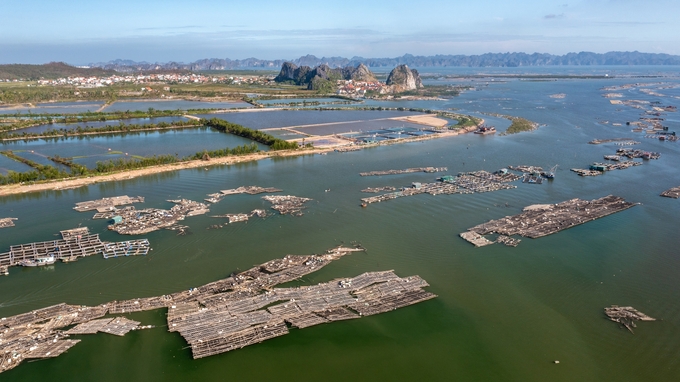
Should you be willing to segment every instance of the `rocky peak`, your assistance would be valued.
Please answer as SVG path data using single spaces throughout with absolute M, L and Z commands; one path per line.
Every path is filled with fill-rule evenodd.
M 417 70 L 410 70 L 407 65 L 403 64 L 396 67 L 390 73 L 387 80 L 386 85 L 392 86 L 395 92 L 399 92 L 415 90 L 423 87 L 421 79 Z

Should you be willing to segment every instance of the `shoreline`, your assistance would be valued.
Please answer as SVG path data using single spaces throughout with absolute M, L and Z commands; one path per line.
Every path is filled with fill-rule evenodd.
M 213 158 L 208 161 L 198 160 L 155 166 L 103 175 L 80 178 L 70 178 L 47 181 L 43 183 L 27 184 L 16 184 L 0 186 L 0 196 L 5 196 L 36 192 L 66 190 L 106 182 L 121 181 L 159 173 L 219 165 L 227 165 L 278 157 L 291 157 L 327 153 L 343 147 L 348 147 L 348 145 L 333 146 L 295 150 L 261 152 L 239 156 L 230 156 L 219 158 Z M 455 136 L 471 132 L 477 129 L 477 125 L 456 130 L 448 130 L 442 133 L 407 139 L 401 139 L 384 142 L 379 144 L 354 146 L 359 150 L 367 148 L 429 140 Z

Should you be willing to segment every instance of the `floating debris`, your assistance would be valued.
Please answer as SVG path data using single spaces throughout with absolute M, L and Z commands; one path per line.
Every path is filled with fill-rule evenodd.
M 298 279 L 322 268 L 333 261 L 363 248 L 337 247 L 321 255 L 297 256 L 288 255 L 281 259 L 275 259 L 230 277 L 185 291 L 168 295 L 111 302 L 92 307 L 60 304 L 22 314 L 0 319 L 3 329 L 0 333 L 0 372 L 12 369 L 26 359 L 55 357 L 77 344 L 78 340 L 66 339 L 69 335 L 107 333 L 121 336 L 130 331 L 149 327 L 123 317 L 102 318 L 107 314 L 111 315 L 167 308 L 168 331 L 179 333 L 189 344 L 195 359 L 223 353 L 289 333 L 289 325 L 303 328 L 323 323 L 356 318 L 387 312 L 431 299 L 437 296 L 422 289 L 429 285 L 419 276 L 399 277 L 391 271 L 365 273 L 353 278 L 345 278 L 315 285 L 286 288 L 272 288 L 277 285 Z M 63 332 L 64 328 L 75 324 L 73 328 Z
M 424 167 L 420 168 L 411 168 L 399 170 L 390 170 L 378 171 L 364 172 L 360 173 L 360 176 L 374 176 L 391 175 L 409 173 L 422 172 L 429 173 L 444 172 L 449 170 L 445 167 L 438 168 L 436 167 Z
M 285 215 L 287 214 L 295 216 L 302 216 L 303 214 L 302 210 L 306 208 L 303 204 L 313 199 L 288 195 L 284 196 L 280 196 L 268 195 L 261 198 L 273 204 L 271 208 L 279 212 L 280 214 Z
M 0 228 L 6 228 L 15 226 L 15 225 L 14 221 L 19 219 L 17 218 L 0 218 Z
M 602 198 L 589 201 L 578 199 L 574 199 L 552 205 L 529 206 L 520 214 L 491 221 L 473 227 L 467 230 L 480 235 L 485 235 L 494 233 L 507 236 L 517 235 L 534 239 L 548 235 L 633 207 L 634 203 L 627 202 L 621 197 L 610 195 Z
M 672 198 L 680 198 L 680 185 L 679 187 L 675 187 L 665 191 L 660 194 L 662 196 Z
M 97 200 L 76 203 L 75 210 L 79 212 L 83 212 L 93 210 L 97 210 L 98 212 L 102 212 L 114 209 L 117 206 L 144 202 L 144 197 L 139 196 L 137 197 L 131 197 L 124 195 L 125 196 L 110 197 Z
M 616 305 L 613 305 L 604 309 L 606 314 L 610 320 L 621 324 L 625 327 L 632 333 L 634 333 L 632 328 L 636 327 L 635 321 L 654 321 L 657 320 L 637 310 L 632 307 L 620 307 Z

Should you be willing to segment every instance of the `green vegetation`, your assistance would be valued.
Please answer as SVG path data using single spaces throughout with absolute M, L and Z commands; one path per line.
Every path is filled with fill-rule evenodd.
M 0 79 L 23 79 L 27 80 L 48 79 L 54 79 L 58 78 L 80 76 L 84 77 L 99 76 L 110 76 L 116 74 L 116 72 L 99 68 L 79 68 L 60 62 L 53 62 L 48 64 L 38 65 L 18 64 L 0 65 Z
M 76 100 L 110 100 L 116 98 L 117 92 L 112 88 L 79 90 L 75 87 L 69 86 L 40 86 L 33 84 L 17 83 L 19 84 L 5 83 L 0 88 L 0 103 L 13 104 L 45 102 L 57 100 L 67 101 Z
M 109 125 L 101 127 L 92 127 L 88 126 L 84 127 L 79 126 L 74 129 L 49 129 L 43 132 L 38 133 L 16 132 L 6 132 L 0 133 L 0 140 L 25 139 L 34 139 L 54 137 L 68 137 L 98 134 L 119 133 L 125 133 L 137 131 L 152 130 L 161 130 L 188 127 L 197 127 L 203 124 L 197 120 L 189 120 L 187 121 L 177 121 L 172 123 L 162 122 L 154 124 L 125 124 L 121 122 L 117 125 Z
M 248 145 L 238 146 L 232 149 L 228 148 L 210 151 L 206 150 L 202 152 L 198 152 L 192 156 L 189 157 L 189 159 L 198 160 L 208 160 L 212 158 L 243 155 L 253 153 L 259 152 L 260 151 L 258 147 L 254 142 Z
M 100 175 L 112 172 L 123 171 L 200 159 L 205 159 L 232 156 L 244 155 L 261 151 L 256 144 L 251 144 L 218 150 L 198 152 L 193 155 L 182 158 L 175 155 L 160 155 L 149 157 L 123 158 L 106 161 L 98 161 L 95 168 L 91 169 L 73 162 L 73 158 L 63 158 L 56 155 L 48 158 L 54 162 L 70 167 L 71 174 L 52 166 L 39 164 L 19 156 L 10 151 L 2 151 L 0 154 L 12 159 L 27 164 L 35 169 L 27 172 L 19 172 L 9 171 L 7 175 L 0 175 L 0 185 L 14 184 L 48 180 L 55 180 L 73 177 L 92 176 Z
M 524 131 L 529 131 L 534 130 L 538 125 L 526 119 L 519 117 L 508 117 L 512 122 L 506 131 L 506 134 L 513 134 L 518 133 Z
M 474 117 L 466 116 L 460 116 L 456 118 L 458 122 L 457 124 L 452 127 L 459 128 L 461 128 L 473 126 L 477 126 L 479 122 L 479 120 L 472 118 Z
M 50 179 L 59 179 L 68 177 L 71 175 L 50 165 L 43 165 L 19 156 L 10 151 L 2 151 L 0 154 L 4 155 L 9 158 L 25 164 L 33 168 L 33 171 L 17 173 L 18 172 L 9 171 L 7 175 L 0 175 L 0 184 L 7 184 L 31 181 Z
M 211 120 L 202 119 L 201 123 L 222 132 L 226 132 L 253 140 L 269 146 L 271 150 L 276 150 L 297 149 L 298 147 L 297 143 L 283 140 L 261 131 L 248 128 L 240 125 L 216 118 L 209 119 Z

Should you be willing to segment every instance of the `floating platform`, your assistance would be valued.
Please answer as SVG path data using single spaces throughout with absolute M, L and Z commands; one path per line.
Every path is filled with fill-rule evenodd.
M 14 221 L 18 220 L 18 218 L 0 218 L 0 228 L 3 228 L 14 227 L 15 225 Z
M 112 243 L 105 243 L 102 253 L 104 258 L 107 259 L 111 257 L 147 255 L 151 247 L 147 239 L 137 239 L 139 240 L 134 240 Z
M 439 167 L 441 168 L 433 167 L 422 167 L 420 168 L 412 168 L 397 170 L 388 170 L 378 171 L 364 172 L 360 173 L 360 176 L 372 176 L 393 175 L 400 174 L 422 172 L 429 173 L 444 172 L 449 170 L 445 167 Z
M 168 210 L 162 209 L 147 209 L 137 210 L 133 207 L 128 207 L 121 209 L 114 209 L 107 212 L 95 214 L 94 219 L 113 219 L 114 223 L 108 226 L 108 229 L 124 235 L 140 235 L 162 229 L 175 229 L 177 222 L 183 220 L 187 217 L 199 215 L 210 212 L 207 204 L 185 199 L 181 199 L 168 201 L 177 204 Z
M 632 328 L 636 327 L 635 321 L 655 321 L 656 319 L 649 316 L 629 306 L 627 307 L 620 307 L 616 305 L 612 305 L 611 307 L 605 308 L 605 313 L 610 320 L 621 324 L 632 333 L 634 333 Z
M 548 206 L 543 205 L 539 208 L 526 209 L 523 213 L 484 223 L 468 229 L 468 231 L 481 236 L 493 233 L 508 236 L 517 235 L 536 239 L 548 235 L 633 207 L 634 203 L 627 202 L 621 197 L 611 195 L 590 201 L 574 199 Z
M 285 215 L 302 216 L 303 214 L 302 210 L 306 208 L 304 204 L 312 199 L 294 196 L 290 195 L 282 196 L 268 195 L 270 196 L 264 196 L 261 198 L 273 204 L 271 208 L 279 212 L 280 214 Z
M 678 186 L 665 191 L 660 194 L 662 196 L 672 198 L 680 198 L 680 186 Z
M 228 195 L 246 193 L 252 195 L 263 193 L 273 193 L 282 192 L 283 190 L 276 188 L 271 187 L 269 188 L 265 188 L 257 186 L 243 186 L 235 189 L 223 190 L 219 191 L 224 195 Z
M 75 261 L 79 258 L 103 253 L 104 258 L 120 256 L 141 255 L 146 255 L 151 248 L 147 239 L 119 242 L 102 242 L 98 234 L 90 234 L 88 227 L 80 227 L 75 229 L 60 231 L 63 239 L 38 242 L 10 246 L 10 252 L 0 253 L 0 274 L 8 274 L 8 267 L 39 261 L 37 259 L 52 258 L 66 263 Z
M 508 184 L 519 179 L 519 176 L 511 173 L 490 173 L 486 171 L 477 171 L 471 172 L 459 173 L 456 177 L 450 176 L 442 177 L 443 181 L 431 183 L 415 183 L 409 188 L 403 188 L 399 191 L 379 195 L 361 199 L 363 205 L 381 202 L 398 198 L 426 193 L 431 195 L 448 194 L 467 194 L 487 192 L 508 189 L 516 188 L 516 186 Z
M 227 278 L 198 287 L 168 295 L 110 302 L 93 307 L 60 304 L 26 313 L 0 319 L 3 329 L 0 333 L 0 372 L 14 368 L 25 359 L 55 357 L 79 342 L 66 338 L 71 335 L 107 333 L 121 336 L 140 327 L 140 323 L 123 317 L 107 317 L 103 316 L 167 308 L 168 331 L 179 333 L 189 344 L 194 358 L 202 358 L 241 348 L 289 333 L 291 327 L 304 328 L 321 324 L 379 314 L 425 301 L 437 296 L 422 289 L 429 285 L 419 276 L 399 277 L 393 271 L 367 272 L 353 278 L 345 278 L 315 285 L 286 288 L 273 287 L 299 278 L 320 269 L 345 255 L 364 249 L 360 248 L 337 247 L 319 255 L 288 256 L 273 260 Z M 75 324 L 69 331 L 62 329 Z
M 92 210 L 96 210 L 100 212 L 112 209 L 118 206 L 136 203 L 144 202 L 144 197 L 139 196 L 135 197 L 130 197 L 126 195 L 120 196 L 106 198 L 90 201 L 81 202 L 77 203 L 74 209 L 79 212 L 83 212 Z

